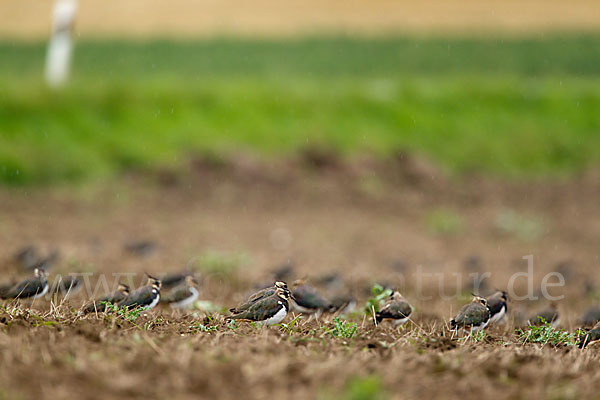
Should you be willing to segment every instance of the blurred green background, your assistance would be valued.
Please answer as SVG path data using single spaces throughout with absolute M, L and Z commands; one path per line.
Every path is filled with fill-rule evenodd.
M 130 168 L 163 167 L 180 168 L 193 156 L 216 153 L 234 156 L 239 152 L 251 152 L 266 159 L 287 157 L 307 148 L 322 148 L 350 158 L 367 153 L 385 158 L 401 150 L 418 152 L 455 174 L 473 171 L 511 177 L 542 176 L 572 174 L 600 161 L 600 33 L 570 34 L 503 36 L 388 35 L 373 37 L 324 35 L 283 38 L 111 39 L 85 39 L 76 41 L 71 81 L 61 92 L 48 89 L 42 79 L 46 42 L 5 40 L 0 43 L 0 182 L 6 184 L 46 184 L 64 181 L 78 182 L 111 177 Z

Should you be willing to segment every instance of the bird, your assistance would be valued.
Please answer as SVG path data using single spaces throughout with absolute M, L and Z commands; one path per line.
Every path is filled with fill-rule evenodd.
M 412 307 L 406 300 L 399 291 L 395 290 L 390 296 L 385 305 L 375 314 L 376 322 L 379 323 L 386 319 L 392 319 L 395 326 L 400 326 L 407 322 L 412 312 Z
M 497 292 L 487 297 L 486 296 L 487 305 L 490 311 L 491 317 L 489 322 L 493 324 L 502 320 L 506 314 L 507 310 L 508 310 L 507 305 L 508 297 L 506 291 L 497 291 Z
M 535 326 L 539 326 L 547 323 L 554 328 L 558 326 L 560 322 L 560 316 L 558 312 L 556 304 L 552 303 L 547 308 L 531 316 L 528 321 L 529 324 Z
M 321 315 L 323 311 L 332 311 L 333 309 L 330 301 L 323 296 L 315 287 L 306 284 L 301 280 L 294 281 L 294 289 L 291 291 L 293 296 L 292 301 L 293 308 L 299 312 L 309 314 L 316 314 L 317 317 Z
M 196 286 L 197 282 L 192 275 L 187 275 L 183 284 L 176 287 L 159 299 L 161 303 L 169 304 L 170 307 L 176 309 L 183 309 L 188 307 L 194 303 L 199 296 L 199 292 Z
M 273 284 L 275 285 L 260 290 L 247 298 L 246 301 L 236 307 L 229 309 L 229 311 L 235 314 L 241 313 L 251 307 L 253 304 L 262 299 L 270 296 L 274 294 L 278 288 L 289 290 L 286 282 L 278 281 Z
M 450 321 L 451 329 L 456 330 L 459 328 L 470 328 L 473 333 L 486 328 L 490 321 L 491 314 L 485 298 L 475 295 L 472 300 L 472 302 L 462 307 L 457 316 Z
M 69 276 L 64 278 L 60 275 L 54 282 L 50 291 L 52 294 L 59 293 L 65 298 L 72 296 L 82 289 L 83 284 L 82 280 L 74 276 Z
M 84 306 L 79 315 L 86 314 L 93 312 L 105 312 L 108 303 L 115 305 L 124 300 L 128 297 L 130 293 L 130 289 L 128 285 L 121 283 L 119 283 L 115 291 L 105 296 L 91 302 Z
M 582 326 L 587 327 L 591 327 L 595 325 L 599 322 L 600 322 L 600 307 L 596 306 L 592 306 L 585 311 L 579 322 Z
M 277 287 L 274 293 L 257 301 L 244 311 L 241 312 L 227 318 L 230 320 L 246 320 L 260 322 L 264 325 L 268 326 L 280 323 L 286 316 L 289 311 L 289 301 L 292 296 L 290 291 L 287 289 Z
M 137 308 L 141 308 L 147 311 L 153 308 L 158 304 L 160 297 L 161 281 L 153 276 L 146 274 L 148 278 L 146 285 L 141 287 L 130 293 L 130 295 L 125 299 L 117 304 L 118 307 Z
M 49 288 L 45 270 L 39 268 L 35 268 L 33 276 L 17 284 L 4 286 L 0 292 L 0 298 L 5 299 L 22 299 L 29 298 L 36 299 L 42 297 L 48 292 Z
M 583 349 L 589 345 L 594 344 L 600 342 L 600 322 L 598 322 L 592 329 L 588 331 L 583 335 L 579 337 L 578 348 Z

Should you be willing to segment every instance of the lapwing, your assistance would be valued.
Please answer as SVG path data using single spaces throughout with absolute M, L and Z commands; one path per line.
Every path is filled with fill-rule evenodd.
M 183 284 L 176 287 L 164 295 L 160 299 L 161 303 L 169 304 L 170 307 L 174 309 L 185 309 L 192 305 L 197 299 L 199 295 L 199 292 L 197 288 L 197 282 L 192 275 L 187 275 Z
M 106 311 L 107 302 L 115 305 L 121 302 L 127 298 L 130 293 L 130 289 L 128 285 L 119 282 L 117 289 L 113 292 L 105 296 L 91 302 L 84 306 L 80 314 L 86 314 L 94 312 L 102 313 L 102 312 Z
M 158 303 L 160 299 L 161 281 L 156 278 L 146 274 L 149 277 L 146 285 L 139 288 L 134 291 L 124 300 L 116 304 L 120 307 L 137 308 L 142 308 L 147 311 L 155 307 Z
M 595 326 L 599 321 L 600 323 L 600 307 L 596 306 L 592 306 L 585 311 L 579 322 L 580 322 L 581 326 L 586 327 L 591 327 Z
M 58 294 L 62 295 L 65 299 L 74 295 L 82 288 L 83 284 L 82 280 L 75 276 L 71 275 L 66 277 L 59 276 L 54 282 L 50 291 L 51 295 Z
M 286 316 L 289 311 L 289 301 L 292 296 L 289 290 L 281 288 L 277 288 L 274 294 L 263 298 L 255 302 L 247 310 L 227 318 L 231 320 L 246 320 L 260 322 L 267 326 L 280 323 Z
M 390 296 L 386 303 L 375 315 L 377 324 L 381 322 L 385 319 L 392 319 L 395 326 L 400 326 L 408 321 L 412 312 L 412 307 L 401 294 L 399 291 L 394 291 Z
M 592 344 L 599 343 L 600 341 L 600 322 L 599 322 L 590 330 L 585 334 L 579 338 L 578 348 L 582 349 Z
M 558 326 L 560 322 L 560 316 L 558 312 L 556 304 L 552 303 L 546 308 L 530 317 L 528 321 L 529 325 L 538 326 L 543 325 L 544 321 L 554 328 Z
M 462 307 L 457 316 L 450 321 L 451 330 L 456 330 L 460 328 L 470 329 L 473 333 L 486 328 L 490 321 L 491 315 L 485 298 L 478 296 L 474 296 L 472 302 Z
M 295 310 L 301 313 L 310 314 L 314 314 L 318 317 L 321 315 L 323 311 L 334 311 L 330 301 L 323 296 L 315 287 L 306 284 L 301 280 L 294 281 L 294 288 L 292 291 L 292 305 Z
M 34 271 L 34 276 L 14 285 L 5 287 L 2 290 L 0 294 L 0 298 L 5 299 L 24 299 L 29 298 L 36 299 L 42 297 L 48 292 L 49 288 L 45 270 L 37 268 Z
M 504 317 L 508 309 L 508 304 L 507 306 L 508 298 L 506 291 L 498 291 L 491 295 L 486 298 L 488 308 L 489 308 L 491 316 L 490 321 L 492 324 L 500 322 Z
M 274 285 L 260 290 L 252 295 L 244 302 L 236 307 L 230 309 L 229 311 L 235 314 L 240 313 L 248 309 L 255 303 L 267 297 L 271 296 L 275 293 L 278 288 L 288 290 L 286 282 L 281 281 L 277 281 Z

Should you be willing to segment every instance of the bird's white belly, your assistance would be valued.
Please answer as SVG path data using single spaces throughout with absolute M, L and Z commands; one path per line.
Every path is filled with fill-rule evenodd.
M 506 306 L 503 306 L 500 311 L 496 314 L 490 319 L 490 323 L 495 323 L 499 321 L 503 318 L 506 313 Z
M 286 307 L 282 307 L 274 316 L 266 320 L 265 321 L 264 323 L 268 326 L 280 323 L 286 317 L 287 313 Z
M 311 309 L 298 305 L 295 301 L 291 301 L 292 308 L 296 311 L 300 313 L 309 314 L 315 314 L 318 319 L 322 314 L 324 310 L 318 309 Z
M 190 291 L 192 292 L 192 295 L 185 299 L 181 301 L 174 303 L 173 303 L 169 306 L 172 308 L 176 308 L 181 309 L 186 308 L 193 304 L 196 300 L 198 298 L 199 294 L 198 290 L 196 288 L 190 287 Z
M 472 332 L 477 332 L 486 328 L 490 322 L 492 320 L 488 319 L 487 321 L 478 326 L 472 326 L 471 328 Z
M 47 294 L 47 293 L 49 289 L 49 285 L 47 283 L 42 291 L 34 296 L 33 299 L 36 299 L 41 297 Z
M 305 307 L 301 306 L 294 301 L 292 301 L 292 305 L 294 309 L 295 310 L 301 313 L 311 314 L 315 312 L 316 310 L 309 309 Z
M 393 324 L 397 327 L 401 326 L 406 323 L 409 319 L 409 317 L 404 317 L 406 318 L 398 319 L 394 320 Z
M 356 301 L 351 301 L 344 307 L 340 310 L 339 309 L 339 314 L 344 315 L 344 314 L 348 314 L 354 312 L 356 308 Z
M 145 310 L 149 310 L 154 308 L 159 302 L 160 298 L 160 294 L 158 294 L 154 300 L 147 306 L 146 305 Z

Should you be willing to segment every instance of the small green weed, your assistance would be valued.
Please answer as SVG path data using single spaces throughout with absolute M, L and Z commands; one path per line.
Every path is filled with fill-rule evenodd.
M 190 326 L 190 330 L 191 329 L 193 333 L 204 332 L 214 332 L 218 330 L 218 326 L 209 326 L 205 325 L 200 322 L 196 322 Z
M 356 323 L 342 320 L 338 317 L 334 317 L 334 327 L 322 327 L 326 334 L 330 334 L 334 337 L 337 337 L 351 339 L 356 335 L 358 327 Z
M 378 312 L 383 305 L 385 300 L 392 295 L 392 289 L 384 289 L 380 284 L 376 284 L 372 287 L 371 292 L 372 296 L 367 300 L 365 307 L 365 313 L 369 315 L 373 312 Z
M 105 302 L 106 307 L 106 311 L 115 314 L 119 317 L 130 322 L 136 321 L 139 316 L 146 310 L 142 307 L 129 308 L 128 306 L 120 307 L 117 305 L 109 302 Z
M 468 335 L 459 339 L 459 341 L 464 342 L 469 342 L 467 341 L 472 340 L 477 343 L 483 342 L 482 341 L 486 338 L 486 334 L 484 330 L 480 330 L 476 332 L 472 332 Z
M 230 320 L 227 326 L 230 330 L 236 330 L 238 327 L 238 325 L 236 321 L 234 320 Z
M 542 325 L 536 326 L 529 326 L 526 330 L 518 329 L 516 331 L 519 342 L 523 344 L 528 343 L 536 343 L 544 345 L 549 344 L 553 346 L 558 346 L 563 345 L 572 346 L 576 345 L 579 337 L 584 333 L 581 329 L 573 333 L 571 333 L 562 329 L 557 329 L 552 326 L 542 318 L 540 318 Z
M 302 317 L 301 313 L 292 320 L 289 324 L 283 323 L 276 325 L 278 326 L 289 336 L 290 336 L 295 332 L 294 328 Z

